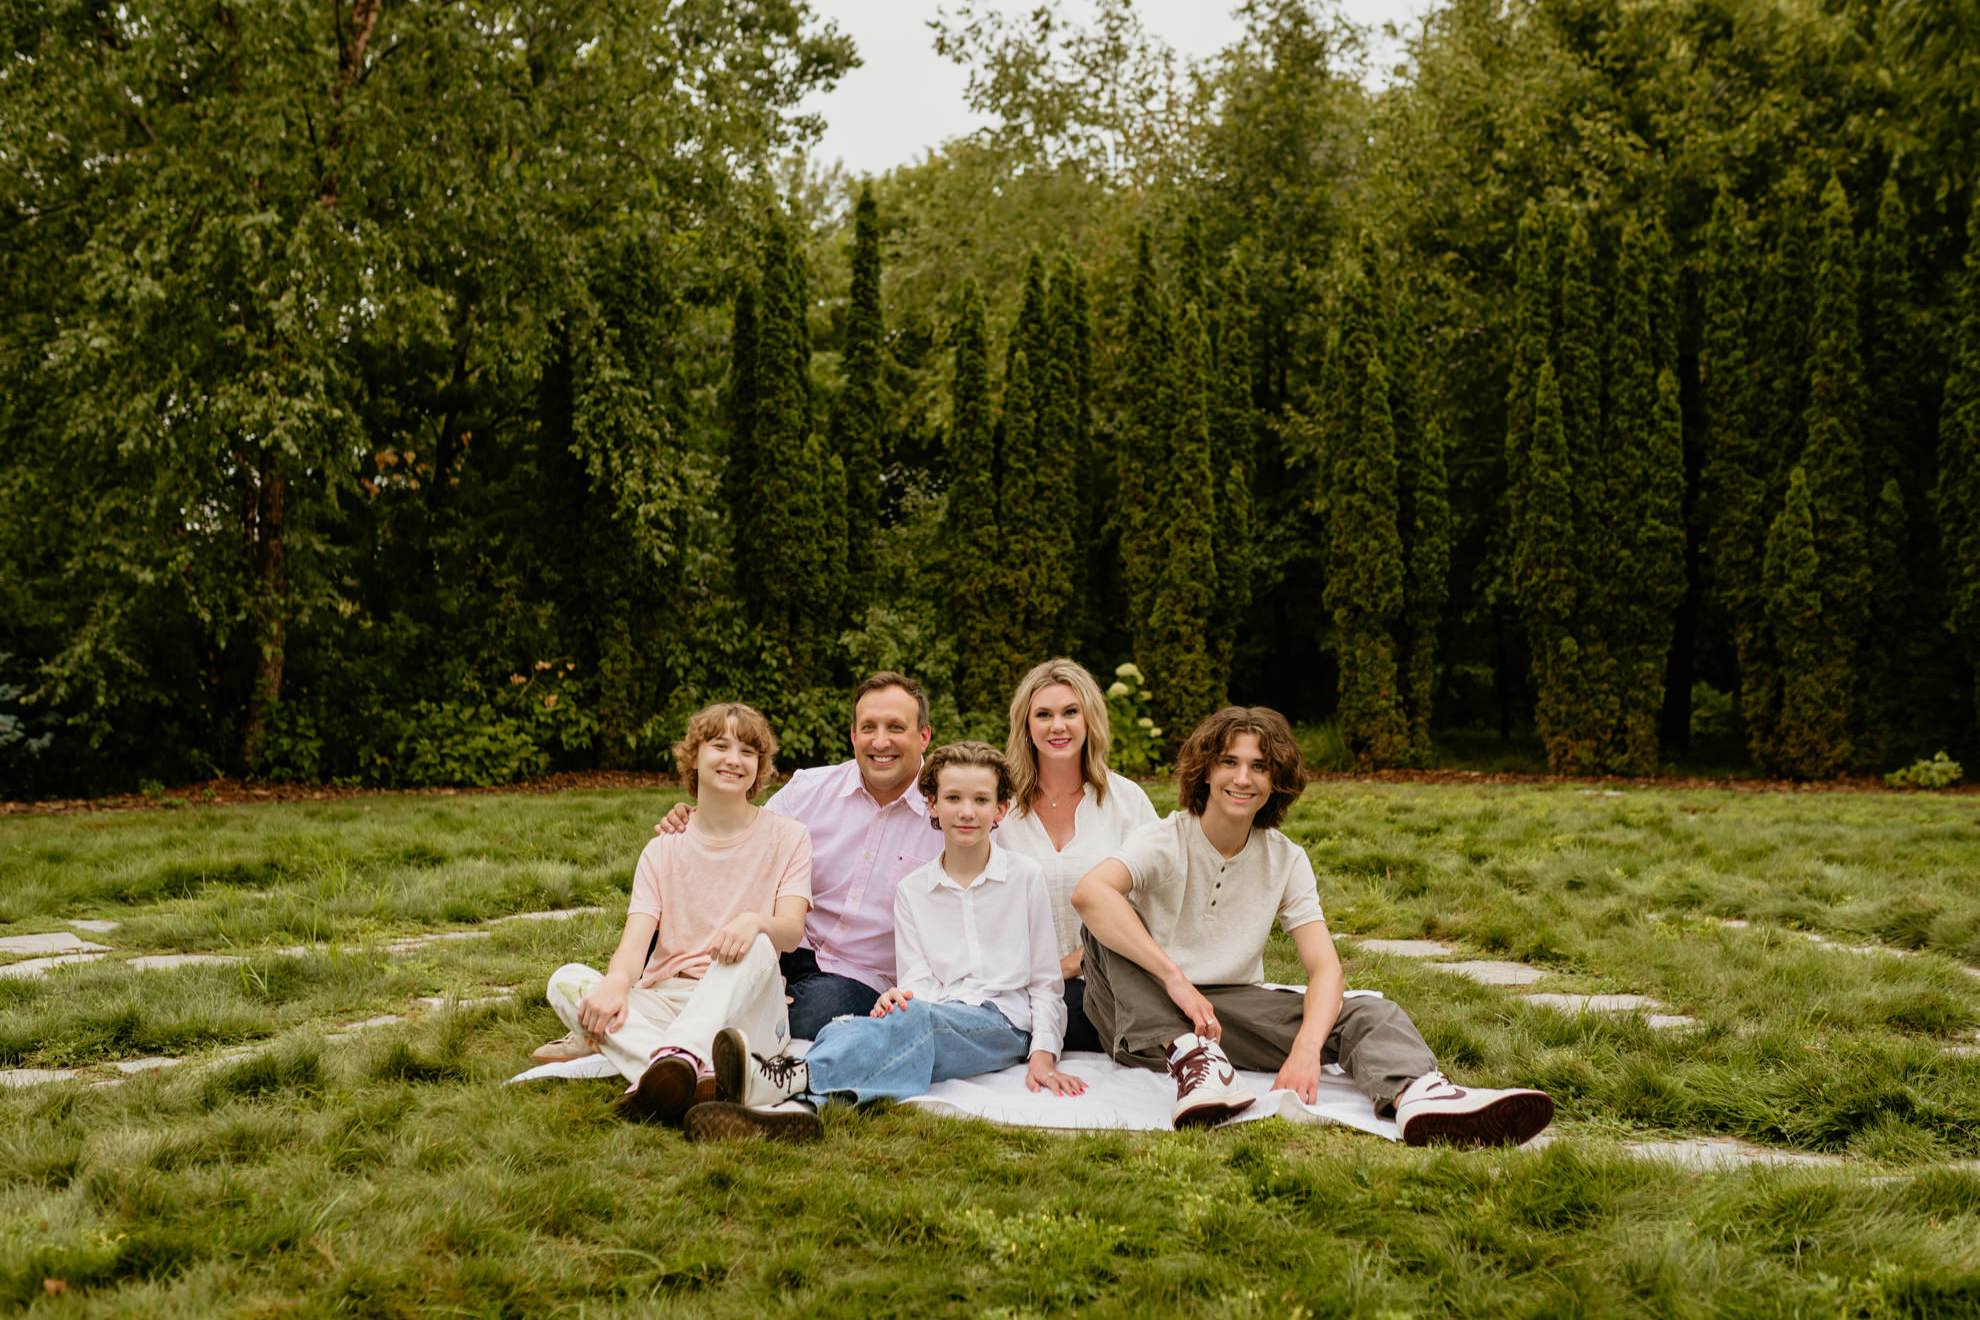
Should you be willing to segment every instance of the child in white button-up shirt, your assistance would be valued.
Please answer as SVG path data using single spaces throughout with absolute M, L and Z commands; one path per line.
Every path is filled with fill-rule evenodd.
M 895 897 L 897 984 L 883 994 L 868 1017 L 842 1017 L 827 1024 L 803 1059 L 752 1054 L 742 1030 L 727 1028 L 714 1042 L 717 1102 L 689 1111 L 688 1135 L 699 1138 L 766 1134 L 796 1139 L 818 1134 L 815 1112 L 784 1102 L 806 1099 L 901 1099 L 924 1093 L 936 1082 L 1027 1064 L 1027 1086 L 1061 1095 L 1080 1095 L 1086 1083 L 1056 1067 L 1066 1019 L 1050 893 L 1037 863 L 994 846 L 989 835 L 1010 804 L 1010 778 L 1002 754 L 984 742 L 964 742 L 940 747 L 926 759 L 920 781 L 933 823 L 944 834 L 943 854 L 902 878 Z

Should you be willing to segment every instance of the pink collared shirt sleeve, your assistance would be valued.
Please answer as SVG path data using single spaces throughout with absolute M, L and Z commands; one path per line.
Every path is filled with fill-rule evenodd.
M 920 795 L 911 787 L 904 796 L 880 807 L 863 788 L 856 762 L 848 762 L 798 773 L 771 798 L 766 808 L 804 824 L 812 843 L 811 899 L 803 943 L 814 951 L 821 971 L 851 977 L 879 992 L 895 983 L 894 898 L 901 878 L 941 851 L 941 835 L 930 828 Z

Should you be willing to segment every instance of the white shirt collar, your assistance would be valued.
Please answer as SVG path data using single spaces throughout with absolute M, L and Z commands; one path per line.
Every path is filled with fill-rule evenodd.
M 972 887 L 979 882 L 1001 882 L 1008 879 L 1008 869 L 1005 850 L 996 846 L 993 840 L 990 849 L 989 859 L 983 872 L 972 880 Z M 927 864 L 929 873 L 927 887 L 931 892 L 945 886 L 959 890 L 965 887 L 949 877 L 939 854 Z

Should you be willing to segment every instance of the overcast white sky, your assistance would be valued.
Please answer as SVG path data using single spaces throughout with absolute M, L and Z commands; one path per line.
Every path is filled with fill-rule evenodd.
M 839 158 L 853 174 L 877 173 L 917 158 L 923 150 L 980 126 L 963 101 L 965 71 L 935 54 L 926 21 L 936 15 L 940 0 L 813 0 L 814 8 L 854 39 L 864 63 L 827 95 L 813 98 L 803 108 L 823 114 L 827 125 L 818 155 L 825 163 Z M 1215 52 L 1236 38 L 1240 29 L 1226 0 L 1136 0 L 1144 26 L 1192 59 Z M 1386 22 L 1407 28 L 1430 9 L 1430 0 L 1343 0 L 1343 9 L 1354 23 L 1379 29 Z M 1382 43 L 1378 33 L 1372 45 L 1372 68 L 1381 69 L 1394 63 L 1400 48 Z M 996 0 L 997 7 L 1020 14 L 1034 8 L 1040 0 Z M 1091 14 L 1091 7 L 1082 0 L 1069 0 L 1068 13 L 1077 20 Z

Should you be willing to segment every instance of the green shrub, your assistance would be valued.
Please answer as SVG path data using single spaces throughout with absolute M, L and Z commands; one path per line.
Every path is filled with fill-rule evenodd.
M 403 709 L 388 709 L 378 716 L 375 735 L 359 754 L 359 779 L 370 784 L 412 787 L 452 785 L 489 786 L 540 774 L 548 769 L 550 757 L 524 719 L 501 712 L 489 703 L 419 701 Z
M 1720 690 L 1709 683 L 1699 681 L 1692 684 L 1690 733 L 1693 741 L 1718 742 L 1740 739 L 1743 735 L 1743 726 L 1735 698 L 1732 693 Z
M 1163 729 L 1156 725 L 1150 712 L 1150 700 L 1147 682 L 1138 667 L 1130 662 L 1116 667 L 1116 680 L 1106 691 L 1111 729 L 1110 767 L 1119 773 L 1136 779 L 1160 775 L 1166 768 L 1162 754 Z
M 1310 772 L 1344 772 L 1356 769 L 1356 759 L 1346 746 L 1337 721 L 1327 721 L 1319 724 L 1296 726 L 1294 735 L 1306 768 Z
M 1918 760 L 1911 765 L 1883 776 L 1885 784 L 1894 789 L 1943 789 L 1959 783 L 1963 776 L 1963 767 L 1961 763 L 1950 758 L 1943 749 L 1932 758 Z

